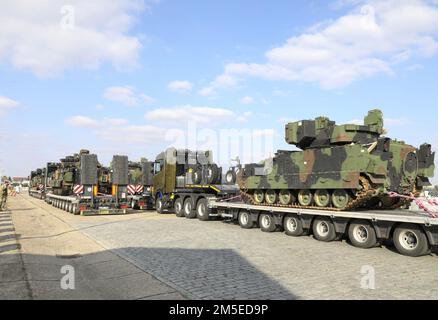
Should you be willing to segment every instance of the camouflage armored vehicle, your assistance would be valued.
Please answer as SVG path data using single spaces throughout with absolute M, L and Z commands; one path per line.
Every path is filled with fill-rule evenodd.
M 380 110 L 371 110 L 364 120 L 364 125 L 349 124 L 339 125 L 325 117 L 291 123 L 287 124 L 285 134 L 287 143 L 297 146 L 301 151 L 279 151 L 272 160 L 271 167 L 267 163 L 246 165 L 237 178 L 245 202 L 257 205 L 262 205 L 337 210 L 349 210 L 367 208 L 395 209 L 407 204 L 405 200 L 388 196 L 389 191 L 404 195 L 418 194 L 424 186 L 430 185 L 429 180 L 434 174 L 434 154 L 429 144 L 423 144 L 418 149 L 401 141 L 394 140 L 384 136 L 383 115 Z
M 98 193 L 107 195 L 111 194 L 112 190 L 111 171 L 111 169 L 98 164 Z
M 30 176 L 29 193 L 38 191 L 42 191 L 44 190 L 45 182 L 45 173 L 46 169 L 38 169 L 36 170 L 31 172 Z
M 80 175 L 81 163 L 81 156 L 90 154 L 89 150 L 81 150 L 79 154 L 75 154 L 71 156 L 68 156 L 60 160 L 60 163 L 48 181 L 48 186 L 52 188 L 53 195 L 67 196 L 73 194 L 73 189 L 74 185 L 81 183 Z
M 135 194 L 139 194 L 144 193 L 145 189 L 150 188 L 152 184 L 153 166 L 153 162 L 148 161 L 146 158 L 141 158 L 139 162 L 129 161 L 128 167 L 129 171 L 128 176 L 129 174 L 129 185 L 134 189 L 132 193 Z

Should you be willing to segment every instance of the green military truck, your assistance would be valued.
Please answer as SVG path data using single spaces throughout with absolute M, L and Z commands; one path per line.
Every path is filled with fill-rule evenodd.
M 204 221 L 217 216 L 217 213 L 208 206 L 209 201 L 219 200 L 232 197 L 238 195 L 238 187 L 233 183 L 231 184 L 223 183 L 222 169 L 217 164 L 213 163 L 213 156 L 211 151 L 201 151 L 179 150 L 171 148 L 158 155 L 154 163 L 154 176 L 151 191 L 154 199 L 157 212 L 162 213 L 169 211 L 173 212 L 179 217 L 185 217 L 190 219 L 197 218 Z

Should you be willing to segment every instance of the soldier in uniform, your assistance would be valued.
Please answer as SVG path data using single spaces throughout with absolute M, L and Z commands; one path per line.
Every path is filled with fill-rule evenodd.
M 6 204 L 8 196 L 9 186 L 9 181 L 5 181 L 3 185 L 1 185 L 0 190 L 0 211 L 2 211 L 6 210 Z

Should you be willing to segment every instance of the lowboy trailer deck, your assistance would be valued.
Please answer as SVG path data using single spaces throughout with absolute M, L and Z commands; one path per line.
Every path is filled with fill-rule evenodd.
M 117 205 L 113 196 L 100 196 L 96 197 L 88 196 L 60 196 L 47 193 L 45 201 L 55 207 L 75 215 L 89 216 L 94 215 L 119 215 L 128 213 L 128 205 Z
M 438 245 L 438 218 L 432 218 L 421 212 L 414 212 L 406 210 L 386 210 L 342 211 L 316 210 L 251 205 L 240 202 L 230 202 L 210 199 L 208 206 L 210 211 L 215 212 L 222 217 L 237 221 L 242 228 L 247 229 L 258 227 L 264 232 L 274 232 L 282 229 L 287 235 L 295 237 L 313 234 L 314 238 L 320 241 L 329 242 L 346 238 L 350 240 L 351 244 L 357 247 L 367 249 L 377 246 L 388 240 L 392 240 L 399 253 L 403 255 L 415 257 L 422 256 L 430 253 L 432 248 Z

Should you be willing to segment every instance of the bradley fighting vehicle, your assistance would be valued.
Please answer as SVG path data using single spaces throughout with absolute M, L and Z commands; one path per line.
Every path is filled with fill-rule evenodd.
M 39 191 L 44 191 L 45 183 L 45 175 L 46 169 L 38 169 L 36 170 L 31 172 L 30 177 L 29 193 Z
M 297 146 L 303 151 L 278 151 L 273 159 L 271 170 L 266 164 L 256 164 L 246 165 L 237 178 L 245 202 L 257 205 L 262 205 L 333 210 L 376 209 L 397 209 L 411 201 L 388 196 L 389 191 L 404 195 L 418 195 L 424 186 L 430 185 L 429 180 L 434 174 L 434 154 L 429 144 L 423 144 L 418 149 L 401 141 L 394 140 L 384 136 L 383 115 L 380 110 L 371 110 L 364 120 L 364 125 L 347 124 L 339 125 L 324 116 L 312 120 L 300 121 L 287 124 L 285 134 L 287 143 Z
M 47 182 L 47 186 L 52 189 L 54 195 L 64 196 L 68 196 L 73 194 L 73 189 L 75 185 L 81 184 L 81 161 L 83 156 L 92 156 L 88 150 L 81 150 L 79 154 L 75 154 L 71 156 L 68 156 L 60 160 L 60 163 L 51 165 L 55 167 L 55 170 L 52 170 L 52 173 L 48 175 Z

